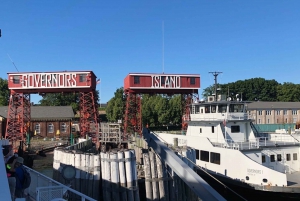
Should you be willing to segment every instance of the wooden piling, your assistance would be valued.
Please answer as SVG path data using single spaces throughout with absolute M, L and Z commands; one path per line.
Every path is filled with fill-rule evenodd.
M 105 181 L 106 179 L 105 186 L 105 193 L 106 199 L 104 200 L 111 200 L 111 177 L 110 172 L 111 168 L 111 164 L 109 160 L 110 159 L 109 154 L 110 153 L 105 153 L 105 159 L 106 157 L 105 164 Z
M 143 156 L 144 165 L 145 179 L 146 196 L 146 200 L 148 201 L 152 201 L 153 199 L 152 186 L 151 177 L 152 179 L 151 175 L 151 171 L 149 155 L 148 153 L 144 153 Z
M 112 194 L 112 200 L 116 201 L 120 201 L 119 190 L 119 170 L 118 157 L 117 153 L 112 152 L 111 154 L 110 152 L 111 168 L 111 186 L 113 191 Z
M 120 200 L 123 201 L 127 201 L 126 183 L 126 179 L 125 174 L 126 176 L 124 163 L 123 158 L 124 160 L 124 153 L 121 151 L 118 152 L 119 166 L 120 183 L 121 191 L 120 196 Z
M 157 156 L 159 155 L 154 154 L 156 155 L 157 172 L 158 177 L 156 178 L 158 178 L 159 194 L 160 201 L 166 201 L 165 187 L 164 184 L 163 180 L 163 178 L 164 180 L 163 175 L 164 177 L 163 172 L 161 159 Z
M 127 181 L 128 195 L 127 193 L 128 197 L 128 201 L 134 201 L 133 186 L 133 179 L 131 163 L 132 158 L 131 157 L 131 152 L 128 150 L 127 150 L 124 152 L 125 156 L 125 163 L 126 177 Z
M 159 193 L 158 184 L 156 180 L 157 178 L 157 170 L 156 166 L 155 153 L 154 153 L 151 151 L 149 151 L 150 164 L 151 168 L 152 187 L 153 191 L 153 200 L 155 201 L 159 200 Z
M 136 157 L 135 152 L 134 150 L 130 150 L 131 154 L 131 169 L 133 177 L 133 187 L 134 191 L 133 189 L 134 199 L 136 201 L 140 201 L 139 193 L 138 188 L 138 181 L 137 174 Z
M 101 177 L 100 176 L 100 155 L 98 154 L 94 154 L 96 155 L 93 155 L 94 164 L 93 169 L 94 167 L 93 176 L 93 193 L 92 197 L 97 200 L 99 200 L 100 193 L 99 195 L 100 189 L 100 185 L 99 187 Z

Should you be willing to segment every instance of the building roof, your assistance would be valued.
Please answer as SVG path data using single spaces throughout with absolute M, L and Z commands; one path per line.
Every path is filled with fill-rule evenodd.
M 31 106 L 31 118 L 32 120 L 37 119 L 69 119 L 74 118 L 74 114 L 73 110 L 71 106 Z M 7 114 L 8 106 L 0 106 L 0 116 L 7 118 Z
M 256 101 L 258 102 L 254 102 L 248 103 L 248 110 L 263 109 L 300 109 L 300 102 L 270 102 Z

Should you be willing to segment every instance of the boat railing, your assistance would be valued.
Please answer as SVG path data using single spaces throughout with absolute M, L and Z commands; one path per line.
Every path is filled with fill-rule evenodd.
M 25 166 L 24 166 L 31 176 L 31 183 L 29 187 L 24 191 L 26 196 L 31 200 L 42 201 L 54 200 L 56 198 L 66 199 L 67 200 L 73 198 L 77 200 L 88 201 L 97 201 L 73 189 L 68 186 L 62 184 L 32 169 Z
M 219 121 L 223 122 L 225 120 L 253 120 L 253 116 L 249 114 L 245 113 L 226 113 L 228 114 L 220 113 L 211 113 L 209 114 L 197 114 L 191 115 L 191 120 L 194 121 Z

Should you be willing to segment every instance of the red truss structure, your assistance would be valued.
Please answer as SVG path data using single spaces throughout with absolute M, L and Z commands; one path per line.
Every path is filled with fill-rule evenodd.
M 82 138 L 88 135 L 92 137 L 93 142 L 97 143 L 96 146 L 99 147 L 99 130 L 96 94 L 96 88 L 97 82 L 95 74 L 91 71 L 63 71 L 61 72 L 28 72 L 8 73 L 8 87 L 10 90 L 10 94 L 7 120 L 7 124 L 5 138 L 10 140 L 10 142 L 16 147 L 18 141 L 24 142 L 26 133 L 29 131 L 30 115 L 30 94 L 51 93 L 79 93 L 80 97 L 80 133 Z
M 86 133 L 92 137 L 92 141 L 97 144 L 99 143 L 99 133 L 98 114 L 97 103 L 95 91 L 90 91 L 92 92 L 80 92 L 79 96 L 80 98 L 80 133 L 81 137 L 85 137 Z
M 142 113 L 141 96 L 137 94 L 169 94 L 167 95 L 182 94 L 182 128 L 185 132 L 187 128 L 187 123 L 190 119 L 190 104 L 192 103 L 192 99 L 193 95 L 197 94 L 200 87 L 200 74 L 160 74 L 138 73 L 129 73 L 124 80 L 124 91 L 126 98 L 125 110 L 124 119 L 124 138 L 126 138 L 130 132 L 137 132 L 141 133 L 142 129 Z
M 30 104 L 30 95 L 28 94 L 18 93 L 14 91 L 11 91 L 11 93 L 9 101 L 8 114 L 6 131 L 5 138 L 10 140 L 11 141 L 14 148 L 17 146 L 19 141 L 23 142 L 26 135 L 28 131 L 30 119 L 30 111 L 31 113 Z
M 125 93 L 126 101 L 124 121 L 124 132 L 123 141 L 127 141 L 128 139 L 128 133 L 132 132 L 136 132 L 141 133 L 142 129 L 142 114 L 141 101 L 141 97 L 139 94 L 131 93 L 130 91 L 126 91 Z

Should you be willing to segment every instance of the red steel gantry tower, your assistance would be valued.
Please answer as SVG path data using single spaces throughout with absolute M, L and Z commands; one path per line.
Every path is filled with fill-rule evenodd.
M 142 129 L 142 111 L 141 94 L 169 94 L 167 95 L 181 94 L 182 100 L 182 128 L 185 132 L 187 128 L 187 123 L 190 119 L 190 107 L 189 107 L 192 102 L 194 96 L 198 97 L 198 90 L 200 87 L 200 74 L 160 74 L 138 73 L 129 73 L 124 80 L 124 90 L 126 102 L 125 106 L 124 125 L 124 139 L 126 142 L 128 134 L 132 132 L 136 132 L 141 133 Z
M 80 131 L 81 137 L 85 137 L 87 134 L 92 136 L 93 143 L 99 144 L 99 131 L 98 110 L 96 96 L 96 77 L 93 71 L 65 71 L 61 72 L 40 72 L 8 73 L 8 87 L 10 90 L 10 94 L 6 129 L 5 138 L 10 140 L 13 146 L 17 146 L 17 141 L 25 141 L 25 136 L 28 130 L 31 117 L 30 112 L 31 111 L 30 94 L 43 93 L 79 93 L 80 105 Z

